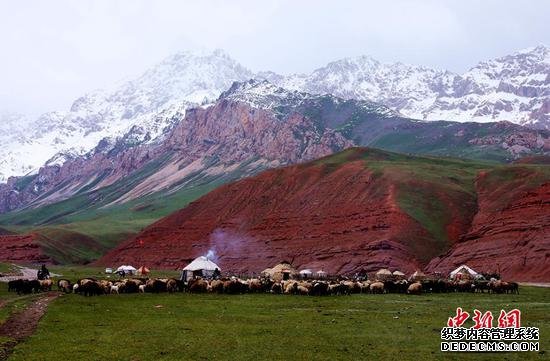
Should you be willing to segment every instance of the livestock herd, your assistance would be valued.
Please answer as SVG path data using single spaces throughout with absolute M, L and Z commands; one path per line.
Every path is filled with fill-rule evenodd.
M 241 294 L 246 293 L 266 293 L 320 296 L 331 295 L 346 295 L 362 293 L 380 294 L 389 293 L 419 294 L 426 293 L 460 292 L 519 293 L 519 285 L 514 282 L 505 282 L 497 279 L 485 280 L 461 280 L 429 279 L 413 281 L 402 280 L 352 280 L 346 279 L 324 280 L 293 280 L 275 281 L 269 278 L 254 278 L 245 280 L 235 277 L 215 279 L 210 280 L 199 278 L 185 282 L 172 278 L 130 278 L 113 281 L 109 280 L 98 280 L 91 278 L 83 278 L 74 283 L 67 279 L 61 279 L 57 281 L 58 290 L 67 293 L 73 293 L 87 296 L 128 293 L 173 293 L 177 292 Z M 40 281 L 19 279 L 8 283 L 8 290 L 23 294 L 52 290 L 53 281 L 49 279 Z
M 8 282 L 8 291 L 13 291 L 19 294 L 26 294 L 42 292 L 47 291 L 52 291 L 53 282 L 51 279 L 41 280 L 36 280 L 18 279 L 14 280 Z

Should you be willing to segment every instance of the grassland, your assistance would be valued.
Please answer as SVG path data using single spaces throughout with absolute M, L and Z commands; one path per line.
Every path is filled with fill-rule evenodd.
M 62 357 L 81 360 L 195 360 L 209 359 L 232 360 L 352 360 L 363 359 L 436 360 L 440 359 L 459 360 L 487 359 L 492 360 L 540 360 L 547 357 L 550 347 L 550 289 L 525 287 L 518 295 L 459 294 L 433 294 L 418 296 L 396 295 L 363 295 L 323 297 L 305 297 L 262 294 L 232 295 L 154 294 L 105 296 L 90 298 L 74 295 L 64 295 L 51 303 L 35 334 L 15 348 L 11 360 L 56 360 Z M 523 313 L 523 325 L 540 327 L 541 338 L 540 352 L 495 354 L 442 354 L 439 350 L 440 330 L 458 305 L 469 311 L 475 309 L 496 311 L 518 307 Z

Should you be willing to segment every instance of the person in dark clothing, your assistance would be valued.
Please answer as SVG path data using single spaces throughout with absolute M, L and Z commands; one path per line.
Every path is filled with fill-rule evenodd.
M 49 279 L 50 277 L 50 273 L 48 269 L 46 267 L 44 263 L 39 271 L 38 269 L 37 276 L 37 278 L 40 280 Z
M 213 273 L 212 278 L 216 280 L 220 278 L 221 277 L 221 273 L 219 269 L 217 268 L 216 268 Z

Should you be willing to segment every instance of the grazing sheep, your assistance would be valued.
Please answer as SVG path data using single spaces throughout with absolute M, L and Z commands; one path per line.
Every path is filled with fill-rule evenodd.
M 189 292 L 196 293 L 205 293 L 207 290 L 208 286 L 208 282 L 200 278 L 189 281 L 188 289 L 189 287 Z
M 337 295 L 349 295 L 350 293 L 350 287 L 342 282 L 340 283 L 333 283 L 329 285 L 329 290 L 330 294 Z
M 209 287 L 209 291 L 215 293 L 223 293 L 224 287 L 224 281 L 220 280 L 212 280 L 210 283 Z
M 251 279 L 250 281 L 249 279 L 248 285 L 250 292 L 254 293 L 257 292 L 262 292 L 263 289 L 261 281 L 258 279 Z
M 111 287 L 113 284 L 112 282 L 105 280 L 103 280 L 99 282 L 99 283 L 102 289 L 104 294 L 109 294 L 111 291 Z
M 275 282 L 271 287 L 270 292 L 274 294 L 279 294 L 283 293 L 283 288 L 281 283 Z
M 141 293 L 145 293 L 145 289 L 146 285 L 145 284 L 141 284 L 140 286 L 139 284 L 139 292 Z
M 167 292 L 172 293 L 176 292 L 178 289 L 177 281 L 174 279 L 168 279 L 165 284 L 166 284 L 166 288 Z
M 63 292 L 66 293 L 70 293 L 71 289 L 71 283 L 69 280 L 65 279 L 59 279 L 57 283 L 58 290 Z
M 129 279 L 123 281 L 124 285 L 124 292 L 127 293 L 137 293 L 139 292 L 139 288 L 138 284 L 135 280 L 131 279 Z M 164 286 L 165 288 L 165 283 Z
M 414 283 L 413 283 L 408 287 L 407 292 L 408 294 L 419 295 L 422 293 L 422 285 L 420 282 L 416 282 Z
M 309 289 L 304 286 L 300 285 L 298 285 L 297 288 L 297 293 L 301 295 L 309 295 Z
M 227 281 L 224 282 L 224 292 L 230 294 L 236 294 L 245 293 L 248 289 L 248 285 L 239 279 L 235 277 L 234 276 L 231 280 Z
M 45 280 L 41 280 L 39 281 L 40 285 L 40 289 L 43 291 L 51 291 L 52 285 L 53 283 L 51 279 L 47 279 Z
M 298 289 L 298 283 L 294 281 L 291 281 L 286 283 L 284 291 L 285 294 L 296 294 Z
M 515 282 L 510 282 L 509 281 L 508 286 L 506 289 L 507 294 L 508 292 L 512 293 L 519 294 L 519 284 Z
M 76 283 L 72 286 L 72 289 L 73 293 L 78 293 L 79 291 L 79 285 L 80 284 Z
M 361 293 L 368 293 L 370 289 L 370 286 L 371 282 L 367 280 L 368 281 L 363 281 L 361 284 Z
M 23 280 L 21 279 L 16 279 L 18 280 L 13 280 L 8 282 L 8 292 L 14 291 L 18 291 L 18 290 L 21 286 L 23 284 Z
M 94 281 L 86 281 L 88 282 L 81 283 L 79 287 L 78 288 L 79 293 L 84 294 L 84 296 L 89 296 L 100 295 L 104 293 L 103 289 L 99 283 L 100 282 Z
M 35 280 L 17 279 L 19 280 L 10 281 L 8 287 L 9 291 L 15 291 L 19 294 L 29 294 L 34 292 L 38 292 L 42 289 L 39 281 Z
M 119 294 L 119 285 L 111 285 L 110 289 L 110 293 L 113 294 Z
M 312 286 L 310 290 L 310 294 L 316 296 L 321 296 L 328 295 L 329 293 L 329 284 L 326 282 L 321 281 L 317 281 L 312 284 Z
M 167 284 L 161 280 L 159 279 L 151 279 L 146 282 L 146 288 L 145 288 L 147 292 L 158 293 L 167 291 Z
M 370 285 L 370 292 L 373 294 L 380 294 L 384 293 L 384 283 L 377 281 Z
M 349 293 L 353 293 L 353 294 L 362 292 L 361 291 L 361 285 L 359 282 L 349 281 L 344 281 L 343 284 L 349 291 Z

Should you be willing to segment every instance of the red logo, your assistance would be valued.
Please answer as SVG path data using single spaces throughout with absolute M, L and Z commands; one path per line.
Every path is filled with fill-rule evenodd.
M 501 310 L 498 320 L 498 328 L 521 328 L 521 311 L 517 309 L 514 309 L 508 312 Z M 474 324 L 471 328 L 475 329 L 492 328 L 493 324 L 493 315 L 491 311 L 487 311 L 484 313 L 474 308 L 474 314 L 472 318 Z M 447 323 L 448 327 L 460 327 L 469 319 L 470 315 L 468 312 L 462 310 L 459 306 L 456 310 L 456 315 L 453 317 L 449 317 Z
M 514 309 L 508 312 L 508 313 L 503 310 L 501 310 L 500 315 L 498 319 L 498 327 L 501 328 L 507 328 L 511 327 L 514 328 L 520 328 L 521 318 L 521 314 L 520 310 L 516 309 Z
M 449 318 L 448 321 L 447 325 L 450 327 L 461 327 L 464 322 L 470 317 L 469 313 L 464 311 L 459 307 L 458 307 L 456 311 L 456 316 L 454 317 Z
M 486 328 L 492 328 L 492 326 L 493 316 L 491 311 L 486 311 L 483 315 L 480 310 L 475 309 L 474 312 L 475 315 L 471 318 L 475 323 L 476 324 L 472 327 L 475 329 Z

